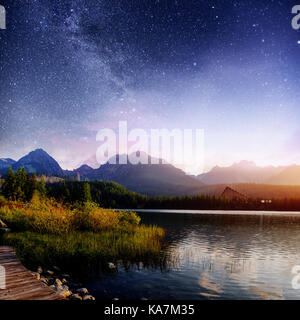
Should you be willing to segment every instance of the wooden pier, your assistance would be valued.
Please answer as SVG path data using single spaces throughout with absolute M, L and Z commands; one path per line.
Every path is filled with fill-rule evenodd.
M 63 300 L 63 298 L 53 290 L 46 285 L 40 281 L 33 275 L 23 266 L 19 260 L 11 247 L 0 246 L 0 280 L 2 280 L 0 284 L 0 296 L 0 300 Z M 3 279 L 5 279 L 5 289 L 1 289 L 3 285 Z

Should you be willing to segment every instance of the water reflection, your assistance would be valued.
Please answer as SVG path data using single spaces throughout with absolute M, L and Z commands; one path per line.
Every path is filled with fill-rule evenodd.
M 135 267 L 128 272 L 122 270 L 112 277 L 107 277 L 89 284 L 91 289 L 98 298 L 112 298 L 117 297 L 121 299 L 139 298 L 158 299 L 285 299 L 289 298 L 297 299 L 300 293 L 291 287 L 291 270 L 294 265 L 300 264 L 300 216 L 288 215 L 284 216 L 252 215 L 207 215 L 160 213 L 141 213 L 142 222 L 146 224 L 155 224 L 165 228 L 167 232 L 163 253 L 165 257 L 166 269 L 156 270 L 147 270 Z

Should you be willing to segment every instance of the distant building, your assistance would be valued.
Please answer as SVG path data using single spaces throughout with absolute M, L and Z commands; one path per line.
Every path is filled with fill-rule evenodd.
M 247 196 L 227 186 L 224 190 L 222 194 L 221 193 L 221 197 L 224 197 L 230 200 L 236 199 L 240 199 L 247 200 L 248 198 Z

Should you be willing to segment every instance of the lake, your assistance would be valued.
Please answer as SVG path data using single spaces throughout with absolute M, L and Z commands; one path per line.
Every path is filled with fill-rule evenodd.
M 98 299 L 108 299 L 119 298 L 120 300 L 139 299 L 242 299 L 300 299 L 300 290 L 293 289 L 291 282 L 294 275 L 290 272 L 295 265 L 300 265 L 300 213 L 284 212 L 243 212 L 219 211 L 148 210 L 139 211 L 143 223 L 149 225 L 153 224 L 163 227 L 166 231 L 166 241 L 162 254 L 166 262 L 164 267 L 155 266 L 144 268 L 142 262 L 126 271 L 122 266 L 118 266 L 118 272 L 104 275 L 85 284 L 92 294 Z

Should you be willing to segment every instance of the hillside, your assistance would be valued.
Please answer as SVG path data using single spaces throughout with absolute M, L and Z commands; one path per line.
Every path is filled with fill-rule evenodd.
M 137 208 L 146 201 L 146 197 L 131 191 L 122 186 L 118 184 L 113 182 L 99 181 L 90 181 L 89 183 L 91 191 L 92 199 L 97 203 L 103 207 L 108 208 Z M 65 200 L 72 203 L 76 202 L 81 197 L 82 193 L 82 189 L 85 182 L 73 181 L 67 181 L 65 185 L 68 190 L 68 195 Z M 54 183 L 52 184 L 47 184 L 47 188 L 50 196 L 56 198 L 57 200 L 61 200 L 61 194 L 66 195 L 65 188 L 62 192 L 62 183 Z
M 14 164 L 15 162 L 16 164 L 16 161 L 12 159 L 8 158 L 3 158 L 1 159 L 0 160 L 0 169 L 3 169 L 8 168 Z
M 291 166 L 283 170 L 283 171 L 269 179 L 268 183 L 272 184 L 287 185 L 300 185 L 300 166 L 294 165 L 295 166 Z
M 201 175 L 197 176 L 197 179 L 206 184 L 239 183 L 267 183 L 273 176 L 278 174 L 283 171 L 286 167 L 273 167 L 275 166 L 261 167 L 257 166 L 254 162 L 246 161 L 242 161 L 232 165 L 228 167 L 222 167 L 216 166 L 210 171 Z
M 194 193 L 204 185 L 194 178 L 187 175 L 181 170 L 169 164 L 159 164 L 141 165 L 143 164 L 134 165 L 130 164 L 122 165 L 117 164 L 113 165 L 108 163 L 86 175 L 91 180 L 97 180 L 113 181 L 118 183 L 133 191 L 152 196 L 159 195 L 182 195 Z
M 25 168 L 28 173 L 35 173 L 39 175 L 43 174 L 47 175 L 58 176 L 63 176 L 63 171 L 55 159 L 51 157 L 48 153 L 41 149 L 36 150 L 31 152 L 27 155 L 23 157 L 12 165 L 13 170 L 16 171 L 20 168 Z M 8 171 L 6 170 L 5 174 Z
M 276 198 L 280 199 L 289 198 L 300 198 L 300 186 L 280 185 L 260 184 L 244 183 L 239 184 L 230 184 L 229 186 L 235 190 L 250 197 L 264 199 L 269 199 Z M 199 194 L 208 195 L 213 195 L 220 196 L 224 190 L 229 184 L 218 184 L 216 185 L 203 186 L 199 191 Z

